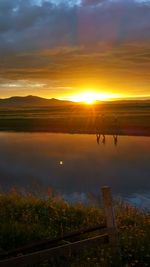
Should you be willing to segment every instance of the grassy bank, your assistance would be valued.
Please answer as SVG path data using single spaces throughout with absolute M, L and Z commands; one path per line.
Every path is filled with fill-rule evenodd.
M 56 107 L 34 108 L 29 107 L 23 108 L 14 108 L 0 107 L 0 130 L 7 131 L 17 131 L 56 132 L 86 133 L 116 134 L 133 135 L 150 135 L 150 104 L 143 104 L 139 105 L 135 104 L 110 104 L 106 103 L 108 104 L 94 105 L 95 106 L 76 105 Z
M 103 224 L 105 221 L 105 217 L 101 208 L 90 207 L 86 207 L 81 204 L 70 205 L 58 197 L 49 197 L 45 200 L 36 197 L 32 195 L 23 196 L 14 191 L 8 194 L 0 194 L 0 247 L 2 250 L 7 251 L 32 242 L 46 238 L 54 238 L 66 233 L 85 228 L 99 224 Z M 150 214 L 145 211 L 140 211 L 133 207 L 122 203 L 118 203 L 115 207 L 122 257 L 125 266 L 149 266 L 150 258 Z M 80 252 L 77 258 L 73 255 L 69 257 L 61 259 L 57 259 L 53 258 L 49 266 L 108 266 L 108 260 L 109 262 L 109 266 L 116 266 L 111 262 L 110 249 L 107 245 L 100 247 L 94 247 L 87 251 Z

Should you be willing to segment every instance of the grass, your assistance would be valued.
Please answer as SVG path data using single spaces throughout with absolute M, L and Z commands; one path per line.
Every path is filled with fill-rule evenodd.
M 62 107 L 53 106 L 55 107 L 35 108 L 28 107 L 24 108 L 14 108 L 0 107 L 0 130 L 11 131 L 39 131 L 64 132 L 94 133 L 99 132 L 103 134 L 120 134 L 143 135 L 150 135 L 150 104 L 122 104 L 104 103 L 100 105 L 89 106 L 83 105 L 60 106 Z
M 24 196 L 15 190 L 8 193 L 2 193 L 0 196 L 0 248 L 5 251 L 13 249 L 26 244 L 45 238 L 53 238 L 72 231 L 104 223 L 105 219 L 102 208 L 92 207 L 87 207 L 79 203 L 73 205 L 66 202 L 62 199 L 54 196 L 48 196 L 44 199 L 42 199 L 30 194 Z M 121 249 L 122 259 L 125 266 L 149 266 L 150 258 L 150 213 L 147 211 L 142 211 L 123 203 L 118 203 L 115 206 L 115 210 Z M 111 255 L 111 251 L 107 244 L 103 246 L 94 247 L 86 251 L 79 252 L 78 256 L 72 255 L 65 257 L 52 258 L 49 264 L 46 263 L 41 266 L 70 266 L 74 267 L 89 266 L 115 266 L 115 264 L 112 260 Z

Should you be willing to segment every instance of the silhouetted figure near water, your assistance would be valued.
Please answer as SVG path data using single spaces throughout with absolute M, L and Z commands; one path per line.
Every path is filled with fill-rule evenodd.
M 115 146 L 117 146 L 118 142 L 118 135 L 113 135 L 114 143 Z
M 103 135 L 102 144 L 106 145 L 104 144 L 106 144 L 106 140 L 105 135 Z
M 96 134 L 97 139 L 97 143 L 99 146 L 100 138 L 101 134 Z
M 101 141 L 101 142 L 104 146 L 106 143 L 106 136 L 104 134 L 96 134 L 96 139 L 98 146 L 100 143 L 100 139 Z M 113 134 L 115 135 L 111 135 L 113 136 L 113 140 L 114 146 L 117 146 L 118 144 L 118 134 Z M 102 135 L 102 139 L 101 140 L 101 135 Z

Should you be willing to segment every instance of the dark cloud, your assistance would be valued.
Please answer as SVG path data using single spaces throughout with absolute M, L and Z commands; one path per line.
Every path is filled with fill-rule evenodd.
M 77 6 L 70 6 L 66 4 L 56 5 L 48 1 L 43 1 L 41 6 L 34 4 L 30 1 L 17 0 L 13 1 L 9 0 L 1 0 L 0 5 L 0 29 L 1 47 L 1 51 L 7 48 L 12 48 L 16 51 L 21 50 L 25 50 L 47 48 L 55 46 L 83 43 L 86 45 L 87 41 L 91 43 L 112 41 L 117 42 L 131 41 L 132 40 L 139 41 L 150 40 L 150 26 L 149 22 L 150 18 L 150 8 L 149 1 L 142 3 L 138 3 L 132 0 L 130 1 L 97 1 L 84 0 L 83 5 Z
M 0 0 L 0 74 L 1 78 L 6 79 L 19 80 L 23 79 L 34 80 L 55 80 L 62 81 L 62 85 L 70 86 L 69 82 L 74 84 L 74 80 L 83 81 L 88 77 L 92 80 L 106 80 L 107 75 L 115 82 L 122 83 L 127 83 L 126 79 L 130 78 L 129 83 L 135 82 L 136 85 L 139 82 L 146 87 L 149 82 L 150 54 L 150 1 L 120 0 L 101 0 L 65 1 L 7 0 Z

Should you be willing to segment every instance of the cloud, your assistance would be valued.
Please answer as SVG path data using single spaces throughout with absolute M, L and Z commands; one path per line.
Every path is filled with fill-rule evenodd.
M 93 1 L 87 0 L 83 0 L 81 5 L 70 6 L 70 5 L 63 1 L 61 4 L 56 6 L 53 2 L 47 1 L 42 1 L 41 5 L 35 5 L 36 1 L 10 0 L 1 0 L 0 5 L 0 27 L 1 51 L 5 51 L 5 49 L 12 51 L 19 51 L 48 48 L 63 45 L 73 45 L 90 42 L 90 43 L 105 42 L 111 41 L 120 43 L 126 41 L 140 41 L 150 40 L 150 27 L 149 23 L 150 15 L 150 7 L 149 0 L 143 3 L 139 3 L 132 0 L 128 1 L 103 1 L 97 0 Z
M 62 86 L 75 86 L 86 80 L 94 81 L 108 85 L 112 82 L 118 86 L 133 84 L 135 89 L 137 85 L 148 89 L 149 77 L 148 70 L 150 66 L 150 1 L 122 0 L 80 0 L 73 1 L 23 0 L 0 0 L 0 76 L 7 81 L 12 80 L 35 80 L 37 85 L 42 80 L 51 81 L 56 80 L 62 83 Z M 110 82 L 106 77 L 110 76 Z M 0 88 L 4 87 L 1 84 Z

